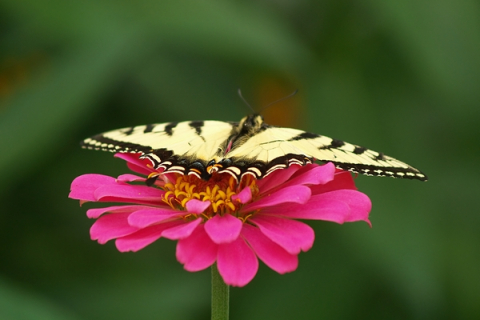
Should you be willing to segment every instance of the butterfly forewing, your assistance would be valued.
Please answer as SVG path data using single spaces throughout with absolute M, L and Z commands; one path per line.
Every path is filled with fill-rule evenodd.
M 191 157 L 201 159 L 206 161 L 212 159 L 218 151 L 218 147 L 226 140 L 233 127 L 232 123 L 217 121 L 186 121 L 186 122 L 145 125 L 110 131 L 85 140 L 82 145 L 86 148 L 116 152 L 141 152 L 145 154 L 151 153 L 159 149 L 166 149 L 171 151 L 176 155 L 184 157 Z
M 386 176 L 424 180 L 426 180 L 426 176 L 418 170 L 401 161 L 372 150 L 328 137 L 295 129 L 287 128 L 269 127 L 268 129 L 261 132 L 254 136 L 242 145 L 228 154 L 231 157 L 240 157 L 249 158 L 252 162 L 256 159 L 262 159 L 268 162 L 274 161 L 284 163 L 288 166 L 288 160 L 292 157 L 299 159 L 298 155 L 303 155 L 308 158 L 325 162 L 329 161 L 335 163 L 339 168 L 353 172 L 367 175 L 380 176 Z M 283 161 L 278 161 L 282 158 Z

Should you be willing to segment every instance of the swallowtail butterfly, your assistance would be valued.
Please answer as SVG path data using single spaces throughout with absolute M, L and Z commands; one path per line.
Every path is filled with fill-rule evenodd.
M 398 178 L 417 179 L 426 182 L 427 176 L 417 169 L 405 163 L 376 151 L 325 136 L 290 128 L 273 127 L 265 123 L 260 115 L 254 114 L 244 118 L 239 122 L 205 121 L 191 121 L 144 125 L 119 129 L 96 135 L 83 141 L 82 148 L 124 153 L 139 153 L 141 158 L 149 159 L 155 169 L 162 169 L 166 172 L 194 175 L 206 180 L 215 172 L 229 174 L 239 180 L 245 175 L 251 175 L 260 179 L 279 169 L 284 169 L 293 164 L 304 165 L 317 161 L 334 163 L 338 168 L 356 173 L 373 176 L 386 176 Z

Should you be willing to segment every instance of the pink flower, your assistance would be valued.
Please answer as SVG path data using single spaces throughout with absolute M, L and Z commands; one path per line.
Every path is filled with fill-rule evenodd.
M 154 186 L 145 185 L 146 178 L 131 174 L 120 175 L 117 179 L 99 174 L 87 174 L 77 177 L 72 183 L 69 197 L 84 202 L 118 202 L 127 204 L 87 210 L 87 217 L 96 219 L 90 230 L 91 238 L 103 244 L 114 238 L 117 249 L 122 252 L 139 250 L 162 237 L 177 241 L 176 257 L 186 270 L 194 272 L 205 269 L 216 262 L 220 273 L 226 284 L 236 286 L 244 286 L 252 280 L 258 269 L 258 258 L 272 269 L 281 274 L 296 270 L 298 263 L 298 254 L 311 248 L 314 241 L 314 233 L 311 227 L 295 219 L 325 220 L 340 223 L 363 220 L 370 224 L 368 217 L 371 207 L 370 199 L 364 194 L 356 190 L 351 174 L 345 171 L 336 170 L 333 164 L 299 166 L 295 165 L 283 170 L 277 170 L 259 181 L 247 175 L 239 183 L 229 174 L 214 174 L 207 182 L 192 175 L 186 176 L 174 173 L 162 174 L 150 168 L 148 160 L 140 160 L 136 154 L 117 154 L 116 156 L 125 160 L 131 170 L 150 177 L 157 176 Z

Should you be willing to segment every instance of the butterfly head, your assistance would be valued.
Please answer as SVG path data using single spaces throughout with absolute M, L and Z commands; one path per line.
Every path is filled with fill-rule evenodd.
M 242 119 L 240 122 L 238 127 L 241 133 L 244 134 L 255 132 L 259 131 L 262 126 L 264 123 L 263 117 L 261 115 L 257 114 L 250 114 Z

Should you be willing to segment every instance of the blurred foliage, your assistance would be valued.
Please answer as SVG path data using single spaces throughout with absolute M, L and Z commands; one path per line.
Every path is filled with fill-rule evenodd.
M 373 199 L 372 229 L 360 223 L 341 226 L 325 222 L 313 222 L 317 237 L 314 248 L 301 256 L 298 271 L 281 276 L 262 265 L 256 278 L 246 287 L 232 289 L 231 319 L 480 319 L 480 213 L 478 209 L 480 90 L 480 6 L 477 0 L 442 0 L 432 1 L 334 0 L 206 1 L 93 0 L 71 1 L 0 0 L 0 156 L 2 212 L 0 216 L 0 319 L 209 319 L 209 271 L 188 274 L 175 259 L 175 243 L 163 239 L 137 253 L 120 254 L 111 242 L 103 246 L 89 240 L 88 229 L 92 222 L 85 217 L 86 208 L 67 198 L 70 182 L 80 174 L 94 172 L 116 176 L 127 171 L 124 163 L 109 154 L 80 150 L 78 141 L 101 131 L 138 124 L 195 119 L 237 120 L 250 111 L 237 96 L 237 87 L 257 109 L 298 89 L 299 94 L 264 111 L 270 124 L 297 127 L 374 148 L 419 167 L 431 177 L 429 182 L 359 177 L 356 184 Z

